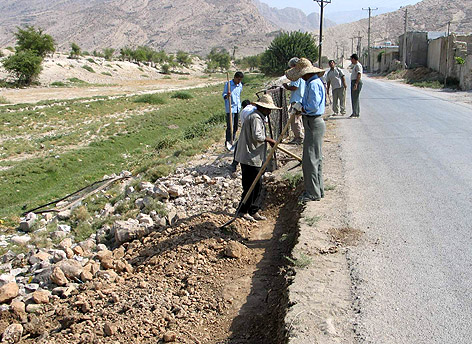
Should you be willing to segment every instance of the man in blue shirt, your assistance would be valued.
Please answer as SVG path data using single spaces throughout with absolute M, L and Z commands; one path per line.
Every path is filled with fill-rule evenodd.
M 283 84 L 284 88 L 291 91 L 290 104 L 290 113 L 295 113 L 293 122 L 291 124 L 291 128 L 294 134 L 294 140 L 290 143 L 300 144 L 303 142 L 304 136 L 302 124 L 302 119 L 301 112 L 296 109 L 300 107 L 295 104 L 301 104 L 305 89 L 305 82 L 302 78 L 298 79 L 298 80 Z M 290 59 L 288 64 L 290 68 L 294 67 L 300 59 L 296 57 Z
M 227 126 L 226 131 L 226 147 L 231 150 L 231 142 L 235 142 L 234 141 L 238 127 L 239 113 L 241 110 L 241 93 L 243 88 L 242 81 L 244 76 L 242 72 L 235 72 L 233 79 L 229 82 L 230 88 L 228 91 L 228 83 L 225 83 L 224 89 L 222 95 L 225 101 L 226 119 Z M 231 107 L 231 112 L 233 120 L 233 130 L 231 134 L 230 115 L 230 105 Z
M 324 121 L 322 117 L 325 111 L 326 94 L 324 85 L 320 77 L 325 71 L 316 67 L 307 59 L 301 58 L 299 62 L 292 68 L 286 71 L 287 78 L 291 80 L 297 80 L 301 77 L 306 83 L 305 92 L 302 101 L 302 105 L 303 123 L 305 131 L 305 137 L 303 145 L 303 160 L 302 165 L 305 191 L 300 197 L 300 202 L 317 201 L 324 197 L 324 192 L 322 170 L 322 146 L 323 138 L 326 128 Z

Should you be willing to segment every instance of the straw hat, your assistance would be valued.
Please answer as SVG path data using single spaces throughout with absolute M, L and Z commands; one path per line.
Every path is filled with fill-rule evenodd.
M 273 110 L 280 110 L 281 108 L 275 105 L 271 96 L 267 94 L 263 94 L 258 101 L 254 102 L 254 104 L 262 107 L 265 108 Z
M 295 81 L 302 77 L 304 75 L 310 73 L 322 73 L 326 72 L 324 70 L 314 66 L 313 65 L 309 60 L 305 58 L 301 58 L 295 66 L 285 72 L 286 77 L 290 80 Z

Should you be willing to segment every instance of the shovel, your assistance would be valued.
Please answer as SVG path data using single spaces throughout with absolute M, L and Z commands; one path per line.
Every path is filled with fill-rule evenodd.
M 289 119 L 271 150 L 267 158 L 253 182 L 250 188 L 244 198 L 239 205 L 233 218 L 221 226 L 220 229 L 222 229 L 234 222 L 237 218 L 240 210 L 242 206 L 246 203 L 253 191 L 256 185 L 268 166 L 278 146 L 284 137 L 287 132 L 295 114 L 292 114 Z

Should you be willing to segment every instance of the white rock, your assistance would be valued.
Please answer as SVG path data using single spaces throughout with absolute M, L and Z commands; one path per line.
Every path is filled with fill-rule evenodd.
M 2 338 L 2 343 L 6 343 L 11 344 L 17 343 L 20 341 L 23 334 L 23 326 L 20 324 L 12 324 L 7 327 L 3 333 Z
M 145 213 L 140 213 L 137 218 L 137 219 L 141 225 L 142 224 L 146 226 L 153 226 L 154 224 L 154 222 L 150 215 L 144 214 Z
M 183 187 L 178 185 L 171 185 L 168 190 L 170 196 L 175 198 L 178 197 L 182 196 L 184 192 Z
M 72 214 L 72 211 L 69 209 L 62 211 L 57 214 L 57 218 L 60 220 L 66 220 L 70 218 Z
M 0 287 L 8 283 L 15 282 L 15 276 L 11 274 L 1 274 L 0 277 Z
M 24 245 L 28 243 L 31 239 L 32 238 L 28 235 L 19 236 L 17 235 L 18 236 L 13 236 L 11 239 L 12 242 L 18 245 Z
M 169 193 L 167 189 L 164 185 L 155 185 L 153 191 L 154 192 L 153 194 L 155 198 L 164 199 L 170 198 L 169 197 Z
M 69 233 L 71 231 L 71 227 L 69 225 L 63 224 L 61 224 L 57 226 L 58 230 L 61 231 Z

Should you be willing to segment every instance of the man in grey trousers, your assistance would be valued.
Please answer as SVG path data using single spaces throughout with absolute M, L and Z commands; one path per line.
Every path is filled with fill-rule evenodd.
M 351 91 L 352 113 L 350 118 L 358 118 L 360 115 L 360 101 L 359 99 L 362 88 L 362 80 L 361 80 L 363 72 L 363 68 L 358 59 L 358 55 L 354 53 L 351 57 L 351 62 L 353 66 L 351 74 Z
M 291 80 L 297 80 L 301 77 L 306 83 L 305 92 L 302 101 L 303 110 L 302 110 L 305 133 L 305 137 L 303 145 L 303 158 L 302 165 L 305 190 L 298 200 L 302 202 L 315 201 L 320 201 L 324 196 L 324 191 L 322 171 L 322 148 L 323 138 L 326 128 L 324 121 L 322 117 L 325 111 L 326 94 L 324 85 L 320 77 L 325 71 L 316 67 L 306 58 L 302 58 L 295 66 L 286 72 L 287 78 Z
M 333 116 L 337 116 L 340 108 L 341 115 L 345 115 L 345 96 L 347 87 L 345 77 L 343 72 L 336 64 L 334 60 L 329 61 L 330 70 L 326 73 L 327 87 L 327 94 L 332 86 L 333 113 Z

